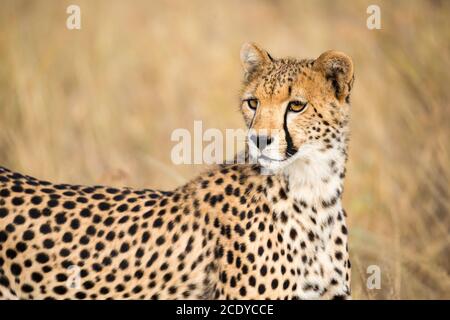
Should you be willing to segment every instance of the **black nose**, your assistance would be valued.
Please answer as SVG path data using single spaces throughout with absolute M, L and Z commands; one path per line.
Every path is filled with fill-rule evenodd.
M 250 139 L 260 150 L 262 150 L 272 142 L 272 138 L 268 136 L 258 135 L 252 135 L 251 134 Z

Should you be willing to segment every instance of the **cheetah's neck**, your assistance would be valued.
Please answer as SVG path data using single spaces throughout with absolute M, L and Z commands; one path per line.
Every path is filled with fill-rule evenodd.
M 317 208 L 339 204 L 343 190 L 343 180 L 345 175 L 346 151 L 346 147 L 343 142 L 328 149 L 321 149 L 317 147 L 308 145 L 303 147 L 299 152 L 298 159 L 284 170 L 282 174 L 288 185 L 289 192 L 294 199 L 305 202 Z

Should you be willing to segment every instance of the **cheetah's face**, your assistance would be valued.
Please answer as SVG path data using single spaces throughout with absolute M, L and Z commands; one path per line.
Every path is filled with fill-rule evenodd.
M 332 51 L 325 52 L 315 60 L 274 59 L 265 51 L 253 44 L 245 44 L 241 50 L 241 58 L 245 73 L 244 87 L 241 98 L 241 110 L 249 129 L 248 142 L 250 156 L 255 159 L 264 167 L 274 170 L 287 166 L 300 157 L 307 156 L 307 150 L 315 150 L 331 148 L 334 139 L 339 139 L 339 133 L 346 130 L 349 109 L 348 100 L 353 81 L 353 65 L 351 59 L 343 53 Z

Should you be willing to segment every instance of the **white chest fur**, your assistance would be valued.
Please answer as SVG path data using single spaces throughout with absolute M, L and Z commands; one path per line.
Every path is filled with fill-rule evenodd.
M 346 295 L 349 291 L 349 283 L 346 279 L 348 258 L 345 216 L 341 203 L 341 198 L 345 160 L 345 156 L 337 150 L 316 150 L 312 149 L 305 150 L 304 156 L 299 156 L 297 160 L 284 170 L 279 180 L 280 186 L 286 188 L 287 199 L 277 201 L 274 205 L 274 211 L 281 216 L 277 224 L 287 240 L 286 250 L 296 259 L 293 263 L 297 277 L 297 288 L 299 299 L 315 299 L 327 296 Z

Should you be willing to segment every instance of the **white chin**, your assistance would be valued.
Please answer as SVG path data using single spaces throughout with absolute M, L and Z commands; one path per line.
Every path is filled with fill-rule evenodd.
M 294 161 L 295 161 L 296 155 L 293 156 L 287 159 L 278 159 L 279 155 L 277 154 L 273 154 L 267 155 L 254 148 L 250 148 L 250 158 L 257 162 L 264 170 L 266 170 L 267 174 L 273 174 L 279 172 Z
M 280 170 L 285 167 L 288 163 L 290 161 L 286 160 L 282 161 L 272 160 L 260 157 L 259 159 L 258 157 L 258 164 L 265 169 L 274 173 Z

